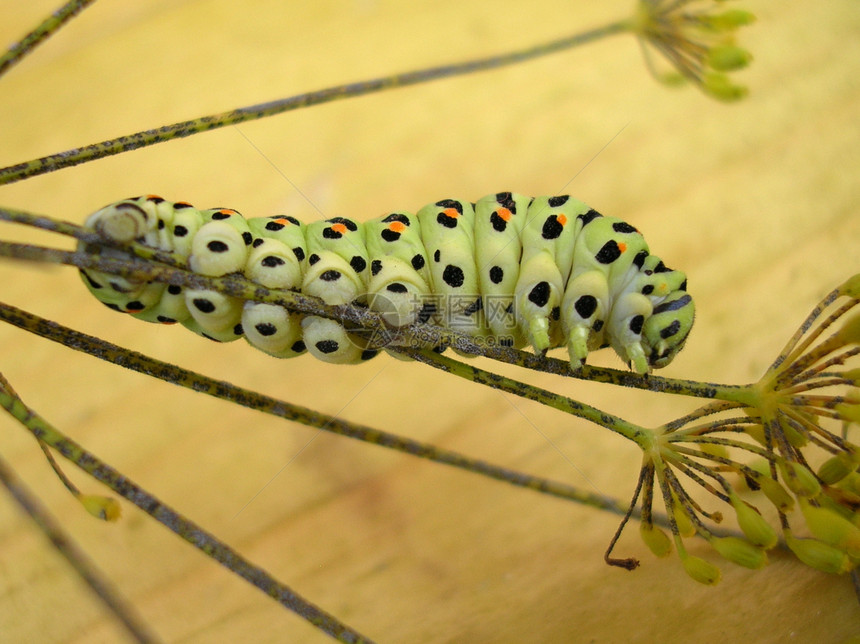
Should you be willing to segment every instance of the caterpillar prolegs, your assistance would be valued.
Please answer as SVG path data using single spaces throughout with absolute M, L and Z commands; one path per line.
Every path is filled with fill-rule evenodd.
M 591 350 L 610 346 L 639 374 L 667 365 L 683 346 L 694 319 L 694 307 L 684 273 L 667 268 L 659 258 L 650 254 L 644 238 L 634 227 L 618 219 L 604 216 L 570 196 L 531 198 L 506 191 L 481 198 L 475 203 L 448 198 L 423 207 L 414 215 L 400 210 L 360 224 L 342 216 L 305 225 L 289 215 L 247 219 L 232 209 L 199 210 L 184 202 L 171 203 L 153 195 L 129 199 L 106 206 L 86 219 L 86 227 L 117 244 L 138 241 L 182 256 L 192 271 L 211 277 L 237 272 L 268 288 L 291 289 L 322 298 L 327 304 L 357 303 L 378 311 L 395 327 L 419 321 L 446 326 L 485 342 L 516 347 L 530 345 L 538 352 L 566 345 L 572 368 L 579 368 Z M 223 342 L 244 336 L 250 344 L 276 357 L 294 357 L 306 351 L 330 363 L 357 363 L 375 356 L 380 349 L 367 339 L 347 332 L 338 322 L 315 316 L 302 316 L 274 305 L 243 301 L 211 291 L 184 289 L 155 282 L 140 283 L 87 269 L 81 273 L 90 291 L 109 307 L 151 322 L 180 323 L 198 334 Z

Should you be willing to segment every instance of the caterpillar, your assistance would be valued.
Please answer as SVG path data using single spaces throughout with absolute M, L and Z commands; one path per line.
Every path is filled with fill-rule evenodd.
M 640 375 L 668 364 L 682 348 L 694 321 L 694 305 L 683 273 L 669 268 L 651 253 L 639 230 L 619 219 L 604 216 L 570 196 L 530 197 L 504 191 L 472 202 L 445 198 L 411 213 L 398 210 L 361 224 L 343 216 L 306 224 L 288 215 L 247 219 L 235 210 L 224 208 L 200 210 L 185 202 L 172 202 L 150 195 L 112 203 L 88 217 L 84 226 L 116 244 L 138 241 L 182 256 L 192 271 L 209 277 L 238 272 L 268 288 L 290 289 L 321 298 L 328 304 L 356 303 L 380 312 L 389 324 L 400 327 L 418 321 L 441 325 L 469 335 L 478 341 L 520 348 L 528 344 L 541 354 L 555 347 L 567 347 L 572 369 L 579 369 L 590 351 L 609 346 Z M 154 282 L 141 283 L 91 270 L 80 271 L 91 293 L 109 307 L 147 321 L 182 325 L 203 336 L 222 342 L 244 338 L 253 346 L 276 357 L 289 358 L 308 352 L 324 361 L 343 364 L 366 361 L 381 351 L 367 338 L 347 331 L 339 322 L 311 315 L 303 316 L 270 304 L 244 301 L 207 290 L 195 290 Z

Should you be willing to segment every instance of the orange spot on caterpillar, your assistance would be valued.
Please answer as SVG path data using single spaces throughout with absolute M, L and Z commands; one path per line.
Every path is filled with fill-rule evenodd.
M 180 202 L 176 202 L 175 206 L 176 205 L 178 205 L 182 207 L 193 207 L 189 202 L 181 201 Z
M 146 201 L 147 200 L 157 200 L 161 199 L 161 197 L 157 195 L 151 194 L 149 194 L 145 196 Z
M 235 214 L 238 214 L 237 211 L 230 209 L 220 209 L 217 214 L 231 216 Z
M 336 223 L 331 226 L 332 231 L 342 234 L 346 234 L 348 231 L 347 227 L 343 224 L 339 223 Z
M 567 219 L 565 215 L 561 214 L 560 213 L 557 217 L 557 221 L 561 226 L 565 226 L 566 225 L 568 220 Z
M 406 228 L 405 224 L 398 221 L 394 221 L 389 225 L 388 229 L 396 233 L 402 233 Z
M 509 222 L 512 216 L 512 214 L 510 210 L 506 208 L 500 208 L 497 212 L 498 216 L 505 222 Z
M 456 209 L 452 208 L 447 208 L 442 211 L 442 214 L 453 219 L 459 218 L 460 214 Z
M 273 222 L 283 225 L 291 225 L 290 221 L 284 217 L 280 217 L 272 220 L 275 221 Z
M 627 244 L 623 243 L 618 243 L 618 247 L 620 252 L 623 253 L 625 252 L 627 248 Z

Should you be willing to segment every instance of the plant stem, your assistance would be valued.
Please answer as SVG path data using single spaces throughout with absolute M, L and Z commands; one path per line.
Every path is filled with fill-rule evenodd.
M 591 30 L 521 50 L 484 58 L 381 77 L 337 86 L 219 113 L 135 133 L 9 166 L 0 170 L 0 186 L 20 180 L 140 148 L 298 109 L 378 92 L 481 71 L 485 71 L 519 63 L 569 49 L 612 35 L 629 32 L 631 28 L 630 20 L 622 20 Z

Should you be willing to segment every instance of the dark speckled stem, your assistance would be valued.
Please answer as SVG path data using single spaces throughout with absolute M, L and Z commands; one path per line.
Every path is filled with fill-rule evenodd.
M 496 56 L 409 72 L 337 86 L 164 126 L 73 149 L 0 169 L 0 185 L 6 184 L 101 158 L 200 133 L 311 106 L 456 76 L 512 65 L 588 43 L 604 37 L 630 31 L 630 22 L 625 20 L 526 49 Z
M 48 445 L 89 474 L 134 504 L 195 547 L 214 559 L 323 631 L 342 642 L 359 643 L 372 641 L 310 602 L 226 545 L 210 533 L 158 499 L 72 440 L 65 436 L 6 388 L 0 388 L 0 404 L 38 439 Z
M 465 379 L 522 397 L 590 421 L 628 438 L 644 449 L 648 448 L 653 440 L 653 432 L 616 416 L 570 398 L 455 360 L 431 351 L 408 350 L 403 353 L 416 360 Z
M 341 419 L 267 396 L 172 365 L 76 331 L 0 302 L 0 319 L 20 328 L 101 359 L 150 376 L 272 415 L 326 431 L 458 468 L 515 485 L 623 515 L 625 508 L 619 501 L 610 497 L 592 493 L 558 482 L 508 469 L 454 452 Z
M 11 67 L 19 62 L 39 45 L 46 40 L 95 0 L 71 0 L 50 15 L 34 29 L 18 42 L 12 44 L 6 53 L 0 56 L 0 75 L 5 74 Z

